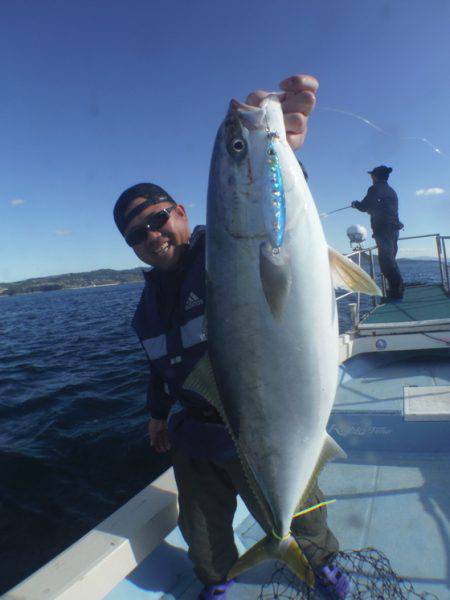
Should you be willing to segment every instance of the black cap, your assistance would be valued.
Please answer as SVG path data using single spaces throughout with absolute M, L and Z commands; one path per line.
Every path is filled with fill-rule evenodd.
M 384 165 L 379 165 L 381 166 L 375 167 L 372 171 L 368 171 L 369 174 L 373 174 L 374 175 L 378 178 L 383 180 L 387 180 L 389 176 L 393 169 Z
M 169 202 L 176 204 L 172 197 L 161 187 L 152 183 L 139 183 L 125 190 L 119 197 L 115 204 L 113 212 L 115 223 L 123 236 L 129 222 L 146 207 L 152 204 L 157 204 L 163 202 Z M 133 200 L 140 197 L 145 198 L 146 202 L 139 206 L 137 212 L 134 210 L 125 217 L 128 207 Z

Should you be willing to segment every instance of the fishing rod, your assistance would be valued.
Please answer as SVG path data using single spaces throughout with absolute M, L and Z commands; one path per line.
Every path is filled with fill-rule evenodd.
M 327 217 L 332 214 L 337 212 L 342 211 L 353 207 L 351 206 L 347 206 L 342 208 L 336 209 L 327 213 L 320 213 L 320 217 L 324 217 L 323 218 Z

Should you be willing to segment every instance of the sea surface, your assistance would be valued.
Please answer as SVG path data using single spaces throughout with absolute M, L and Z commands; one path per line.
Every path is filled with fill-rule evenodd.
M 148 416 L 145 405 L 147 361 L 130 324 L 143 284 L 126 284 L 113 286 L 66 290 L 0 298 L 0 593 L 4 592 L 43 565 L 137 493 L 169 466 L 169 456 L 156 454 L 150 447 L 147 435 Z M 431 261 L 409 261 L 400 263 L 406 283 L 440 282 L 438 263 Z M 349 327 L 350 321 L 347 303 L 356 300 L 352 296 L 338 303 L 341 332 Z M 371 308 L 370 299 L 362 298 L 362 310 Z

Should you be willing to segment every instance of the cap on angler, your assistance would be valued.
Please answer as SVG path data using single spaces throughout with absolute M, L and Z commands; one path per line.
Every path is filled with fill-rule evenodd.
M 382 165 L 375 167 L 372 171 L 368 171 L 369 174 L 374 175 L 379 179 L 383 180 L 387 180 L 389 176 L 393 169 L 384 165 Z
M 139 183 L 125 190 L 119 197 L 115 204 L 113 212 L 115 222 L 118 228 L 123 235 L 129 223 L 141 212 L 149 206 L 163 202 L 168 202 L 176 204 L 175 200 L 161 187 L 152 183 Z M 146 199 L 127 214 L 128 208 L 132 201 L 141 197 Z

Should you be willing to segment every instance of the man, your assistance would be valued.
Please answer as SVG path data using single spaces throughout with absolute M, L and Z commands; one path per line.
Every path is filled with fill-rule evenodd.
M 397 243 L 399 235 L 399 231 L 403 226 L 398 217 L 398 201 L 397 194 L 387 183 L 392 168 L 382 165 L 368 172 L 371 176 L 373 184 L 368 190 L 365 198 L 361 201 L 353 201 L 351 206 L 363 212 L 369 213 L 371 217 L 371 225 L 378 250 L 378 256 L 381 272 L 388 282 L 388 289 L 385 301 L 402 300 L 404 287 L 402 278 L 395 258 L 397 253 Z
M 233 443 L 217 411 L 202 396 L 182 389 L 183 382 L 207 349 L 203 328 L 205 293 L 205 227 L 196 227 L 191 235 L 187 214 L 183 206 L 176 203 L 165 190 L 154 184 L 137 184 L 124 191 L 115 205 L 114 216 L 117 226 L 138 257 L 154 269 L 145 273 L 145 287 L 132 323 L 148 355 L 150 367 L 148 402 L 151 418 L 149 426 L 150 442 L 157 452 L 172 450 L 174 471 L 179 493 L 179 527 L 187 543 L 196 574 L 205 586 L 198 599 L 224 599 L 229 583 L 225 577 L 239 556 L 233 540 L 232 520 L 236 507 L 236 495 L 240 495 L 263 528 L 268 528 L 245 477 Z M 338 550 L 337 540 L 326 525 L 326 507 L 322 508 L 293 521 L 293 531 L 301 538 L 300 543 L 323 585 L 343 599 L 348 587 L 347 578 L 331 563 Z M 298 75 L 281 81 L 280 87 L 283 91 L 282 104 L 289 144 L 295 149 L 301 147 L 306 134 L 308 116 L 313 110 L 318 83 L 312 76 Z M 305 505 L 309 506 L 323 501 L 322 491 L 316 486 Z M 263 91 L 255 91 L 247 98 L 247 102 L 256 105 L 268 94 Z

